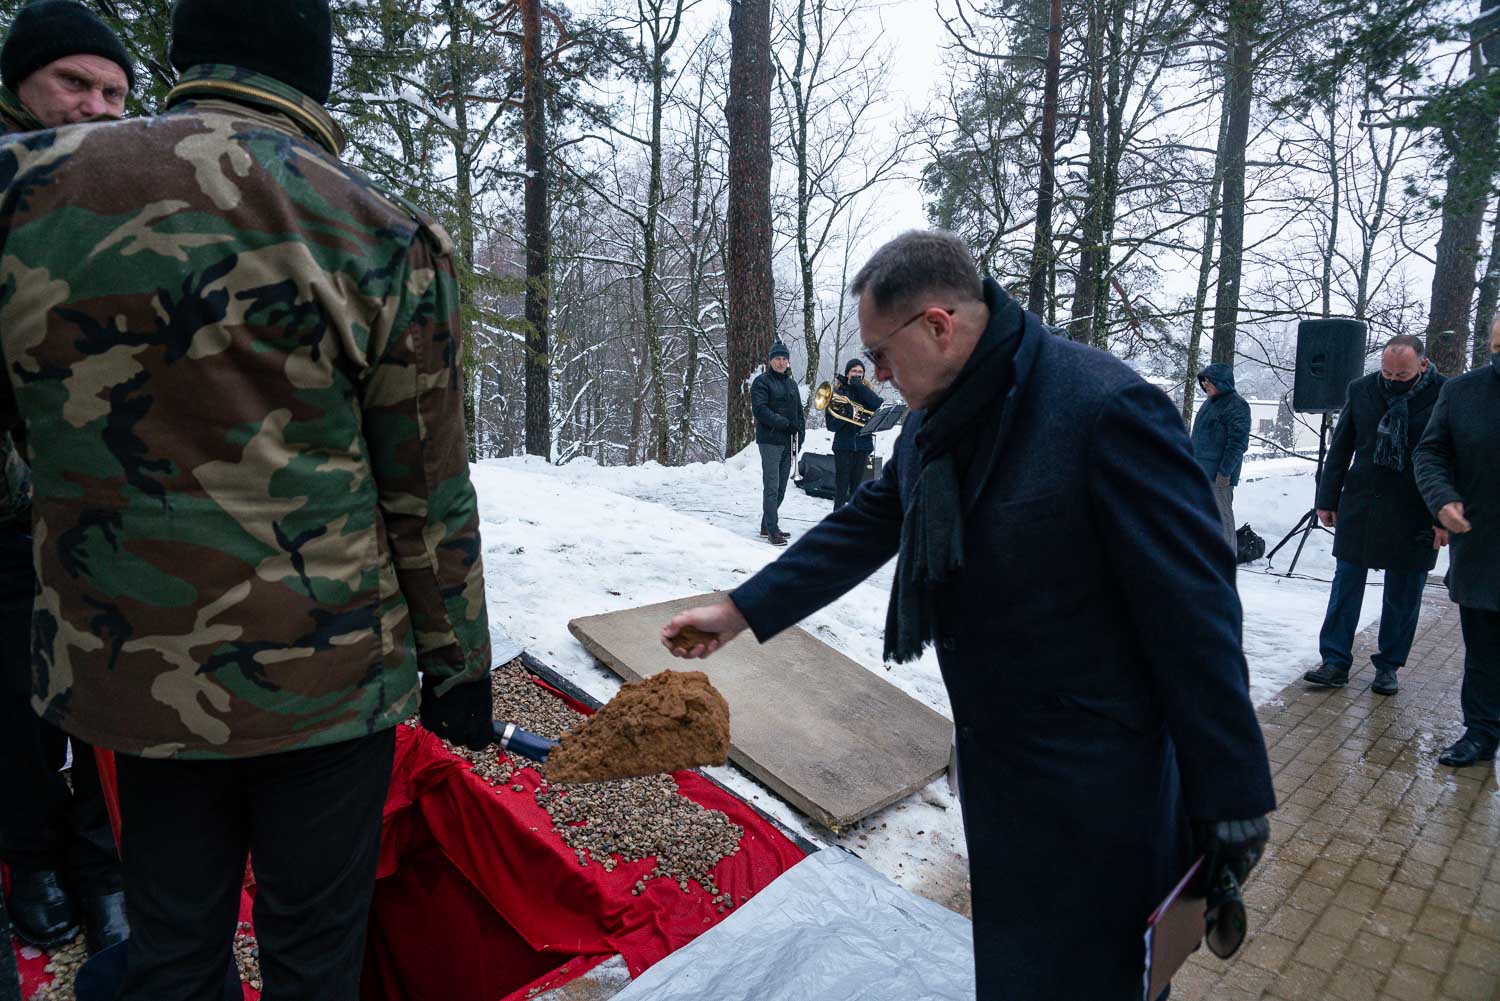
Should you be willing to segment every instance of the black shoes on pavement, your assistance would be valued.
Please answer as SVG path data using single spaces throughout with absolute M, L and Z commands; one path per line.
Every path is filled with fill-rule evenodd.
M 1377 667 L 1376 676 L 1371 686 L 1373 691 L 1378 694 L 1387 696 L 1396 694 L 1399 690 L 1399 683 L 1397 679 L 1397 671 L 1391 668 Z
M 49 949 L 72 940 L 79 933 L 79 918 L 71 898 L 65 889 L 60 873 L 51 869 L 37 869 L 13 865 L 10 869 L 11 888 L 6 900 L 6 908 L 15 933 L 22 941 L 42 949 Z
M 778 531 L 773 531 L 768 534 L 768 540 L 773 546 L 782 547 L 786 546 L 789 540 L 787 535 Z
M 1340 688 L 1346 686 L 1350 672 L 1347 667 L 1341 669 L 1325 664 L 1316 669 L 1304 673 L 1304 681 L 1317 687 Z
M 1455 767 L 1465 767 L 1479 763 L 1492 761 L 1496 758 L 1497 742 L 1493 740 L 1486 740 L 1471 733 L 1466 733 L 1463 737 L 1447 749 L 1439 758 L 1440 764 Z

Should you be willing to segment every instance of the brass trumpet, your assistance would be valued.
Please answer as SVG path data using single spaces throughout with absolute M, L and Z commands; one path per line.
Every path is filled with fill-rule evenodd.
M 814 406 L 821 411 L 826 411 L 828 418 L 843 421 L 862 429 L 875 412 L 856 403 L 848 397 L 834 392 L 830 382 L 824 382 L 817 387 L 814 396 Z

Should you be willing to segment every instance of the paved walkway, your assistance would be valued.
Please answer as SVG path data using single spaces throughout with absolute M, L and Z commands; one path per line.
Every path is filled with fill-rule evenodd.
M 1430 588 L 1410 663 L 1401 672 L 1402 691 L 1390 699 L 1370 692 L 1374 626 L 1361 635 L 1350 687 L 1321 692 L 1296 682 L 1260 711 L 1281 809 L 1274 815 L 1271 847 L 1246 889 L 1252 936 L 1228 964 L 1201 950 L 1174 982 L 1173 1001 L 1322 1001 L 1500 1001 L 1500 793 L 1491 765 L 1458 770 L 1438 766 L 1437 754 L 1462 732 L 1458 704 L 1463 655 L 1458 613 L 1441 588 Z M 1379 601 L 1377 588 L 1365 600 Z

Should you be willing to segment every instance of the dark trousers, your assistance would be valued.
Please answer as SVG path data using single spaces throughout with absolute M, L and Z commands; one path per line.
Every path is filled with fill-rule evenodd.
M 30 701 L 31 609 L 35 587 L 29 535 L 0 530 L 0 804 L 0 859 L 9 865 L 59 870 L 78 892 L 92 895 L 117 892 L 121 885 L 118 857 L 92 749 L 81 741 L 73 740 L 72 790 L 62 772 L 68 749 L 67 735 L 35 714 Z
M 763 478 L 763 514 L 760 528 L 762 533 L 779 532 L 778 511 L 784 498 L 792 462 L 792 451 L 790 446 L 759 444 L 758 448 L 760 452 Z
M 1465 645 L 1465 666 L 1461 694 L 1461 702 L 1465 725 L 1471 736 L 1477 736 L 1492 744 L 1500 740 L 1500 612 L 1461 606 L 1461 624 Z
M 126 900 L 131 929 L 127 978 L 119 1001 L 222 1001 L 225 967 L 230 961 L 247 855 L 251 856 L 256 882 L 254 916 L 265 1001 L 356 1001 L 380 840 L 382 815 L 396 743 L 393 729 L 358 740 L 260 757 L 210 761 L 118 757 Z
M 1377 652 L 1370 658 L 1375 667 L 1396 670 L 1405 665 L 1416 634 L 1427 573 L 1423 571 L 1403 572 L 1385 571 Z M 1352 663 L 1352 647 L 1366 588 L 1368 568 L 1351 562 L 1338 560 L 1320 638 L 1320 653 L 1323 664 L 1347 670 Z
M 870 452 L 834 451 L 835 467 L 835 489 L 833 505 L 835 511 L 851 499 L 855 490 L 863 481 Z

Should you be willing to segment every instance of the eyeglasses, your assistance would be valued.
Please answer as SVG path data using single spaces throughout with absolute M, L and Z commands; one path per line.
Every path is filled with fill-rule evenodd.
M 928 306 L 920 310 L 873 344 L 866 344 L 863 351 L 877 368 L 885 367 L 887 359 L 887 344 L 906 328 L 935 308 L 951 316 L 956 312 L 953 308 L 934 307 Z

